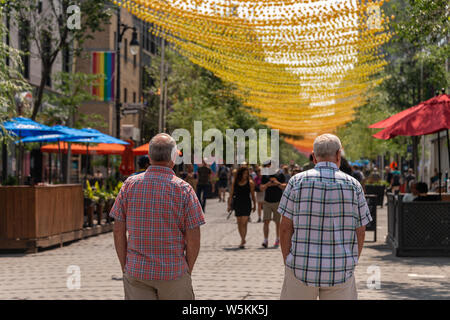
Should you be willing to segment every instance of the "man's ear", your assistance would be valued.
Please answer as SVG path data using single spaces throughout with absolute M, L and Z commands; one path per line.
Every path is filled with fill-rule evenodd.
M 318 162 L 314 153 L 315 152 L 312 153 L 313 159 L 313 163 L 315 164 L 319 163 Z

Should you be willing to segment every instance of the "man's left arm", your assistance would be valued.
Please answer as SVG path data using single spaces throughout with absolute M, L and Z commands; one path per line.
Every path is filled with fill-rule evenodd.
M 358 203 L 358 213 L 355 232 L 357 237 L 358 247 L 358 260 L 360 256 L 363 248 L 365 236 L 366 225 L 370 223 L 373 220 L 370 214 L 370 212 L 364 193 L 361 189 L 357 191 Z
M 113 230 L 114 238 L 114 242 L 116 251 L 122 270 L 123 274 L 125 272 L 125 268 L 127 252 L 127 246 L 126 227 L 126 223 L 121 221 L 119 221 L 115 220 Z

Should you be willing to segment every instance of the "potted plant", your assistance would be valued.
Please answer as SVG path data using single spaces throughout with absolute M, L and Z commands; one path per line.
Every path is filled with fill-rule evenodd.
M 98 200 L 97 205 L 97 209 L 98 225 L 101 225 L 102 215 L 103 217 L 103 212 L 105 205 L 107 196 L 105 191 L 100 188 L 98 181 L 96 181 L 94 187 L 95 187 L 94 191 L 94 195 L 97 196 Z
M 368 181 L 366 185 L 365 186 L 366 194 L 372 194 L 377 195 L 377 205 L 381 205 L 382 208 L 383 206 L 383 201 L 386 187 L 389 186 L 389 183 L 383 180 L 380 180 L 376 181 Z
M 107 189 L 106 191 L 104 185 L 102 189 L 105 195 L 105 204 L 106 218 L 106 222 L 109 223 L 111 219 L 110 220 L 109 213 L 110 211 L 113 206 L 115 201 L 115 197 L 112 189 L 111 184 L 108 184 L 108 192 Z
M 99 199 L 98 198 L 94 193 L 94 192 L 88 180 L 86 180 L 86 187 L 84 190 L 84 199 L 85 211 L 85 215 L 87 215 L 87 224 L 84 226 L 93 227 L 93 219 L 95 208 L 96 205 Z

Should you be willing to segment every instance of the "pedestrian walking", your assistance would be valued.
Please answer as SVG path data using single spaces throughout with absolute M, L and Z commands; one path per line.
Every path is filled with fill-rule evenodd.
M 237 172 L 235 182 L 231 187 L 230 194 L 228 201 L 228 212 L 233 208 L 237 218 L 238 230 L 241 238 L 241 242 L 239 246 L 240 249 L 244 249 L 246 242 L 247 227 L 249 219 L 250 213 L 256 211 L 255 187 L 254 182 L 250 179 L 250 175 L 248 167 L 240 167 Z
M 228 183 L 230 174 L 230 169 L 226 166 L 222 164 L 219 168 L 218 173 L 219 182 L 218 180 L 219 196 L 219 202 L 225 202 L 226 192 L 228 187 Z
M 273 175 L 263 175 L 261 184 L 260 189 L 265 192 L 264 198 L 263 209 L 263 220 L 264 224 L 263 229 L 264 239 L 262 245 L 266 249 L 268 246 L 269 229 L 270 221 L 274 221 L 276 226 L 276 239 L 274 244 L 275 248 L 279 246 L 279 242 L 280 236 L 279 237 L 280 216 L 278 212 L 278 206 L 283 193 L 283 191 L 286 186 L 285 177 L 282 173 L 279 172 Z M 264 167 L 270 167 L 271 164 L 270 161 L 264 164 Z
M 313 153 L 315 168 L 298 174 L 289 181 L 279 205 L 279 212 L 282 216 L 281 227 L 281 248 L 285 269 L 285 276 L 280 298 L 284 300 L 305 299 L 321 299 L 325 300 L 346 299 L 357 299 L 357 293 L 354 272 L 363 247 L 365 234 L 365 226 L 372 220 L 361 185 L 356 179 L 339 170 L 341 159 L 341 143 L 338 137 L 330 134 L 324 134 L 315 139 Z
M 167 134 L 158 134 L 149 142 L 149 156 L 151 165 L 144 173 L 129 177 L 124 183 L 114 203 L 110 216 L 115 219 L 114 230 L 114 242 L 119 261 L 122 269 L 125 295 L 125 300 L 189 300 L 194 299 L 191 276 L 200 248 L 200 226 L 205 223 L 201 206 L 193 189 L 189 184 L 176 176 L 173 169 L 177 153 L 175 140 Z
M 201 204 L 203 210 L 205 213 L 205 209 L 207 196 L 209 194 L 211 184 L 214 187 L 213 183 L 211 182 L 212 176 L 212 171 L 208 166 L 206 163 L 206 159 L 203 159 L 202 164 L 198 169 L 197 176 L 198 177 L 197 188 L 196 193 L 197 191 L 197 196 Z
M 264 198 L 264 191 L 261 190 L 261 186 L 262 180 L 261 170 L 259 166 L 257 166 L 255 170 L 255 175 L 254 179 L 256 196 L 257 208 L 258 219 L 257 221 L 258 223 L 262 222 L 261 215 L 262 217 L 262 213 Z

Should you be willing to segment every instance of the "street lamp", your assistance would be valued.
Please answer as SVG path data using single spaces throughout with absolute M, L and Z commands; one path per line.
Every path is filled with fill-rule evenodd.
M 117 68 L 116 87 L 115 107 L 116 115 L 116 137 L 120 140 L 120 133 L 121 129 L 120 124 L 121 108 L 120 95 L 121 89 L 120 82 L 121 66 L 120 51 L 121 47 L 120 47 L 124 34 L 127 30 L 132 29 L 133 31 L 132 35 L 132 39 L 130 43 L 130 53 L 134 56 L 138 54 L 139 50 L 139 43 L 137 37 L 137 31 L 136 27 L 131 27 L 127 25 L 120 22 L 120 10 L 119 8 L 117 19 L 117 28 L 118 32 L 116 50 L 116 60 Z

